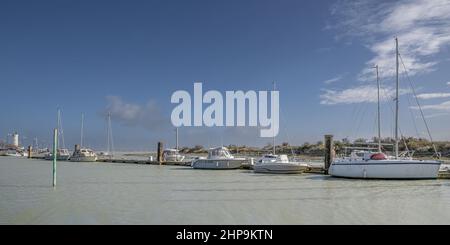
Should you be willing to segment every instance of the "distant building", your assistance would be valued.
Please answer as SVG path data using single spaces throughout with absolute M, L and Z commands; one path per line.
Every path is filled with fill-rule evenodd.
M 19 136 L 17 132 L 15 132 L 12 136 L 12 144 L 13 146 L 18 147 L 19 145 Z

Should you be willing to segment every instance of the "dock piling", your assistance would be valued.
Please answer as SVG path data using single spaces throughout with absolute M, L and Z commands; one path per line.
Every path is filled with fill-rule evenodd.
M 53 179 L 53 187 L 56 187 L 56 169 L 57 153 L 58 135 L 58 129 L 54 129 L 53 149 L 53 175 L 52 173 Z
M 31 159 L 32 157 L 32 146 L 30 146 L 32 145 L 28 146 L 28 158 Z
M 163 144 L 162 142 L 158 142 L 157 151 L 157 162 L 161 165 L 163 161 Z
M 328 171 L 331 164 L 333 160 L 334 155 L 333 136 L 334 135 L 325 135 L 325 155 L 324 162 L 325 174 L 328 174 Z

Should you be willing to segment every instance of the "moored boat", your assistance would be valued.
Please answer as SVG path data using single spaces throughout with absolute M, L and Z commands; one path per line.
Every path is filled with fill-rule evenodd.
M 241 168 L 243 163 L 246 162 L 246 158 L 235 158 L 229 151 L 226 147 L 216 147 L 218 148 L 213 148 L 208 151 L 208 156 L 205 160 L 200 158 L 195 160 L 191 163 L 192 168 L 197 169 L 216 169 L 220 170 L 233 169 L 237 169 Z

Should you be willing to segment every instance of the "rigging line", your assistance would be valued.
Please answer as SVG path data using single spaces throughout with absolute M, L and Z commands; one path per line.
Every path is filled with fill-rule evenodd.
M 386 101 L 392 101 L 392 98 L 389 98 L 388 95 L 386 88 L 382 87 L 381 88 L 385 94 L 380 95 L 388 100 Z M 394 106 L 390 103 L 389 102 L 389 107 L 391 110 L 393 117 L 395 117 L 395 113 L 393 107 Z M 391 120 L 391 127 L 392 133 L 391 137 L 392 136 L 394 135 L 394 131 L 392 123 L 393 123 Z M 399 130 L 401 138 L 403 138 L 403 134 L 401 130 L 401 128 L 399 125 Z M 407 144 L 406 146 L 406 141 L 403 141 L 405 145 L 405 148 L 408 149 Z
M 368 103 L 364 103 L 366 104 L 362 107 L 364 108 L 363 111 L 363 112 L 359 121 L 358 126 L 356 130 L 356 135 L 358 134 L 361 126 L 364 120 L 364 116 L 365 116 L 367 111 Z
M 436 147 L 433 140 L 428 124 L 424 116 L 422 108 L 420 104 L 415 90 L 411 80 L 409 76 L 408 72 L 404 63 L 402 57 L 399 52 L 399 56 L 403 67 L 406 75 L 408 79 L 410 85 L 414 96 L 419 109 L 423 120 L 429 137 L 434 150 L 436 155 L 438 156 L 437 148 Z
M 420 134 L 417 126 L 416 119 L 416 118 L 412 110 L 411 109 L 407 110 L 410 112 L 411 120 L 412 120 L 415 131 L 418 138 L 420 138 Z M 407 100 L 409 108 L 410 107 L 412 107 L 412 104 L 409 96 L 407 96 Z

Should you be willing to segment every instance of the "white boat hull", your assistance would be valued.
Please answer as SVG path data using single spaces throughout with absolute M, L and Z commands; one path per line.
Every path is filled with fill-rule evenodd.
M 71 158 L 70 156 L 70 161 L 73 162 L 96 162 L 97 160 L 97 156 L 75 156 L 77 157 L 72 156 Z
M 166 156 L 164 157 L 164 161 L 169 162 L 181 162 L 183 161 L 185 157 L 180 155 L 176 156 Z
M 437 179 L 440 167 L 440 162 L 434 161 L 406 160 L 367 160 L 355 161 L 357 160 L 349 162 L 335 162 L 330 166 L 329 173 L 331 176 L 348 178 L 369 179 Z
M 199 160 L 194 160 L 191 165 L 193 169 L 211 169 L 216 170 L 237 169 L 241 168 L 243 164 L 246 160 L 244 159 L 219 159 L 215 160 L 211 159 L 197 159 Z
M 303 164 L 287 163 L 263 163 L 261 164 L 257 164 L 253 166 L 253 169 L 255 173 L 263 173 L 282 174 L 298 174 L 302 173 L 308 169 L 308 166 Z
M 57 161 L 68 161 L 70 157 L 70 155 L 59 155 L 58 153 L 57 157 Z M 46 155 L 45 158 L 47 160 L 53 160 L 53 156 L 51 155 Z

